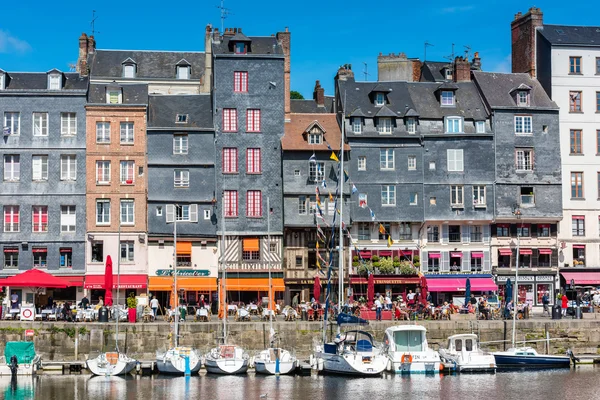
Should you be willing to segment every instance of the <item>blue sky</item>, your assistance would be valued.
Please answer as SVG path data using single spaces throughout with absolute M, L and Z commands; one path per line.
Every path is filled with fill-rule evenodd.
M 533 4 L 512 0 L 477 2 L 466 0 L 420 2 L 348 0 L 254 1 L 224 0 L 231 13 L 225 21 L 225 27 L 242 27 L 246 35 L 266 36 L 288 27 L 292 33 L 292 90 L 298 90 L 306 97 L 311 97 L 315 80 L 319 79 L 327 94 L 333 94 L 333 76 L 341 64 L 351 63 L 357 80 L 364 80 L 365 62 L 368 68 L 368 80 L 377 80 L 377 55 L 404 52 L 410 57 L 422 57 L 425 40 L 435 45 L 428 48 L 427 60 L 442 60 L 451 54 L 455 42 L 455 54 L 464 54 L 466 44 L 481 55 L 484 71 L 510 71 L 510 23 L 517 11 L 524 12 Z M 0 26 L 0 68 L 9 71 L 45 71 L 55 68 L 66 70 L 77 58 L 79 34 L 89 32 L 92 10 L 97 10 L 96 33 L 98 48 L 113 49 L 204 50 L 204 33 L 207 22 L 221 28 L 219 0 L 201 0 L 185 2 L 145 1 L 145 7 L 139 9 L 140 2 L 112 1 L 91 1 L 60 5 L 56 2 L 26 0 L 22 2 L 3 2 Z M 586 0 L 571 4 L 556 0 L 548 1 L 536 0 L 535 5 L 543 10 L 545 24 L 600 25 L 598 18 L 600 6 L 596 1 Z

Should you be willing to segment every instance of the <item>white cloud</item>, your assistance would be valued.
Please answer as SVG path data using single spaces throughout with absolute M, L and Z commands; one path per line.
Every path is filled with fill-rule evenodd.
M 27 52 L 31 50 L 31 46 L 25 41 L 13 36 L 8 32 L 0 30 L 0 53 L 23 53 Z
M 502 59 L 491 67 L 489 70 L 490 72 L 509 73 L 510 73 L 512 69 L 512 65 L 511 56 L 509 53 L 509 55 Z
M 469 5 L 467 6 L 460 6 L 441 8 L 440 12 L 444 14 L 450 14 L 464 12 L 474 9 L 474 5 Z

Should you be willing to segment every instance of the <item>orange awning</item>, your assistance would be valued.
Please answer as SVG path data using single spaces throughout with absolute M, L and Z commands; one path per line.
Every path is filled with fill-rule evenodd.
M 257 238 L 247 238 L 243 239 L 243 251 L 259 251 L 259 239 Z
M 178 277 L 177 282 L 177 289 L 180 290 L 182 289 L 188 291 L 217 291 L 217 278 L 211 277 Z M 173 288 L 173 283 L 174 281 L 172 277 L 149 277 L 149 281 L 148 288 L 151 292 L 153 290 L 162 291 L 171 291 Z
M 184 255 L 190 255 L 192 252 L 192 243 L 190 242 L 177 242 L 176 248 L 177 254 Z
M 227 291 L 261 291 L 268 292 L 269 288 L 269 282 L 268 278 L 237 278 L 229 277 L 226 279 Z M 283 278 L 272 278 L 272 286 L 274 291 L 285 291 L 285 286 Z

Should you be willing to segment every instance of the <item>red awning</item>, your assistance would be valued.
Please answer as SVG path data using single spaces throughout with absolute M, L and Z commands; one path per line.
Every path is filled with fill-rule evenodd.
M 413 250 L 400 250 L 399 252 L 400 256 L 413 256 Z
M 420 280 L 419 276 L 378 276 L 374 275 L 374 283 L 380 285 L 387 284 L 391 285 L 410 284 L 419 284 Z M 369 280 L 365 277 L 350 277 L 350 284 L 358 284 L 367 285 Z
M 532 249 L 520 249 L 519 251 L 521 255 L 531 255 L 532 253 Z
M 543 249 L 539 249 L 539 253 L 540 255 L 545 254 L 551 255 L 552 253 L 552 249 L 542 248 Z
M 573 245 L 572 247 L 575 249 L 585 249 L 585 245 Z
M 577 220 L 584 220 L 585 218 L 584 216 L 578 215 L 574 215 L 573 214 L 572 219 Z
M 484 257 L 484 253 L 482 252 L 472 252 L 471 255 L 472 258 L 482 258 Z
M 361 258 L 366 259 L 370 259 L 372 257 L 372 253 L 369 251 L 360 251 L 359 253 Z
M 5 247 L 4 250 L 4 252 L 9 253 L 17 253 L 19 252 L 18 248 L 14 247 Z
M 379 256 L 382 257 L 387 257 L 392 256 L 392 251 L 390 250 L 380 250 L 379 252 Z
M 117 281 L 119 281 L 119 289 L 142 289 L 147 287 L 147 275 L 122 275 L 118 279 L 116 275 L 113 275 L 113 289 L 117 289 Z M 103 275 L 86 275 L 84 287 L 87 289 L 104 289 L 105 276 Z
M 466 281 L 467 277 L 463 278 L 433 278 L 427 277 L 427 287 L 430 292 L 447 292 L 466 291 Z M 498 287 L 492 278 L 470 278 L 471 291 L 497 291 Z
M 462 252 L 451 252 L 450 255 L 450 257 L 453 257 L 462 258 L 463 255 Z
M 500 256 L 511 256 L 512 254 L 512 250 L 509 248 L 503 248 L 499 249 Z
M 7 278 L 1 281 L 1 286 L 18 287 L 31 287 L 54 288 L 65 288 L 69 286 L 69 282 L 59 277 L 57 277 L 47 272 L 37 269 L 32 269 Z
M 600 285 L 600 272 L 561 272 L 561 274 L 565 279 L 568 284 L 573 279 L 576 285 Z
M 440 253 L 429 253 L 428 257 L 434 259 L 439 259 L 441 257 Z
M 47 248 L 32 248 L 32 253 L 47 253 Z
M 84 276 L 60 276 L 58 277 L 68 282 L 71 282 L 69 286 L 82 287 L 83 287 L 84 281 Z

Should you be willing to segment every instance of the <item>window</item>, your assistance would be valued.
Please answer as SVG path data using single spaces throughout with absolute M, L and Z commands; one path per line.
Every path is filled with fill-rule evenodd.
M 245 54 L 246 52 L 246 47 L 244 43 L 242 42 L 236 42 L 234 48 L 235 54 Z
M 157 206 L 156 209 L 156 216 L 162 217 L 163 215 L 163 207 L 161 206 Z
M 249 217 L 262 217 L 262 200 L 261 191 L 255 190 L 247 191 L 247 205 L 246 203 L 247 210 L 246 215 Z
M 96 164 L 96 183 L 99 184 L 106 184 L 110 183 L 110 170 L 111 162 L 109 161 L 97 161 Z
M 106 225 L 110 224 L 110 200 L 106 199 L 96 199 L 96 225 Z
M 120 256 L 121 262 L 133 262 L 134 260 L 134 241 L 121 241 L 120 244 Z
M 476 129 L 476 133 L 485 133 L 485 121 L 476 121 L 475 124 Z
M 459 225 L 450 225 L 448 226 L 449 238 L 449 242 L 461 242 L 461 226 Z
M 598 130 L 596 130 L 597 147 L 596 152 L 597 155 L 600 155 L 600 129 Z
M 48 76 L 48 89 L 51 90 L 60 90 L 61 86 L 61 76 L 57 74 L 53 74 Z
M 134 123 L 132 122 L 121 122 L 120 125 L 120 140 L 121 144 L 133 144 L 134 142 Z
M 9 129 L 8 133 L 11 135 L 20 135 L 20 112 L 4 112 L 4 129 L 8 128 Z
M 36 267 L 46 268 L 47 264 L 47 248 L 32 248 L 33 262 L 34 269 Z
M 20 232 L 20 210 L 19 206 L 13 205 L 4 206 L 4 232 Z
M 452 91 L 442 91 L 441 94 L 441 105 L 444 106 L 454 106 L 455 103 L 454 98 L 454 92 Z
M 532 117 L 530 116 L 516 116 L 514 117 L 515 125 L 515 133 L 518 134 L 531 134 L 532 132 Z
M 135 65 L 133 64 L 125 64 L 127 65 L 123 65 L 123 77 L 128 78 L 134 78 L 135 76 Z
M 110 143 L 110 122 L 96 122 L 96 142 L 99 143 Z
M 409 201 L 410 205 L 417 205 L 418 203 L 418 193 L 414 192 L 409 194 Z
M 123 184 L 129 185 L 133 184 L 134 180 L 135 161 L 120 161 L 120 183 Z
M 599 75 L 600 73 L 600 57 L 596 57 L 596 74 Z
M 537 236 L 540 237 L 550 237 L 551 230 L 550 229 L 550 225 L 548 224 L 538 224 L 537 227 Z
M 434 206 L 437 204 L 437 200 L 436 197 L 432 196 L 431 198 L 430 196 L 430 205 Z
M 412 228 L 410 223 L 408 222 L 400 222 L 399 225 L 399 239 L 402 240 L 412 240 Z
M 427 229 L 427 238 L 428 242 L 439 242 L 439 226 L 435 225 L 433 226 L 428 226 Z
M 572 112 L 582 112 L 582 92 L 580 91 L 570 91 L 569 94 L 569 111 Z
M 247 174 L 261 174 L 261 148 L 247 148 Z
M 428 272 L 439 272 L 440 266 L 440 253 L 429 253 L 428 262 Z
M 394 150 L 392 149 L 381 149 L 380 152 L 380 169 L 383 170 L 392 170 L 395 168 L 394 155 Z
M 93 241 L 92 244 L 91 259 L 92 257 L 91 262 L 102 262 L 104 261 L 103 252 L 103 241 Z
M 358 240 L 371 240 L 370 224 L 367 222 L 359 222 L 358 225 Z
M 390 234 L 391 230 L 391 224 L 388 222 L 384 222 L 379 225 L 378 231 L 378 239 L 381 240 L 387 240 Z
M 72 268 L 72 248 L 61 248 L 59 249 L 60 259 L 60 267 L 63 268 Z
M 474 187 L 473 185 L 473 203 L 475 207 L 482 207 L 482 208 L 486 207 L 486 186 L 475 185 Z
M 75 232 L 76 228 L 76 206 L 72 205 L 62 205 L 61 208 L 61 232 L 65 233 L 70 232 Z
M 572 215 L 572 235 L 575 236 L 585 236 L 585 217 L 583 216 L 574 215 L 573 217 Z
M 596 92 L 596 112 L 600 112 L 600 92 Z
M 193 222 L 197 222 L 197 204 L 187 205 L 182 205 L 178 206 L 170 205 L 167 206 L 167 222 L 169 222 L 169 206 L 172 206 L 175 212 L 175 218 L 179 221 Z
M 259 109 L 248 109 L 247 112 L 247 127 L 246 131 L 249 132 L 260 132 L 261 130 L 261 110 Z
M 177 114 L 176 117 L 176 121 L 174 122 L 178 123 L 183 124 L 187 123 L 188 119 L 188 114 Z
M 314 132 L 309 133 L 308 138 L 308 143 L 311 144 L 322 144 L 322 135 L 320 131 L 312 133 Z
M 109 104 L 121 104 L 122 102 L 122 93 L 120 88 L 116 88 L 118 89 L 107 89 L 107 96 L 106 96 L 108 105 Z
M 223 132 L 236 132 L 237 130 L 237 109 L 223 109 L 223 129 L 222 127 Z
M 434 161 L 430 161 L 429 164 L 429 170 L 436 170 L 436 162 Z
M 48 232 L 48 206 L 32 206 L 32 232 L 39 233 Z
M 223 166 L 223 173 L 238 173 L 238 157 L 237 148 L 223 148 L 223 161 L 222 159 Z
M 385 97 L 384 93 L 376 93 L 375 98 L 375 105 L 378 106 L 383 106 L 385 103 Z
M 174 169 L 174 187 L 183 188 L 189 187 L 189 170 L 178 169 Z
M 44 155 L 33 155 L 32 158 L 32 181 L 48 181 L 48 156 Z
M 366 169 L 366 156 L 359 156 L 358 159 L 358 170 L 361 171 L 365 171 Z
M 582 198 L 584 197 L 583 186 L 583 172 L 571 172 L 571 198 Z
M 531 233 L 530 228 L 530 224 L 517 224 L 517 235 L 521 237 L 530 237 Z
M 570 130 L 570 154 L 582 154 L 582 131 L 580 130 Z
M 407 121 L 407 132 L 410 134 L 415 134 L 416 132 L 416 122 L 415 118 L 408 118 Z
M 520 190 L 520 199 L 521 205 L 526 206 L 531 206 L 535 205 L 535 200 L 534 191 L 533 187 L 521 187 Z
M 177 79 L 180 79 L 185 80 L 190 79 L 190 66 L 177 66 L 176 71 L 177 75 Z
M 309 201 L 309 213 L 312 215 L 316 213 L 316 205 L 317 205 L 315 196 L 310 196 Z
M 61 180 L 68 181 L 76 181 L 76 155 L 61 155 L 60 159 L 61 161 Z
M 204 219 L 206 220 L 210 220 L 211 218 L 211 210 L 207 209 L 204 209 L 203 211 L 204 215 Z
M 130 225 L 134 224 L 134 201 L 129 199 L 125 200 L 120 200 L 120 218 L 121 224 L 125 224 Z
M 296 256 L 295 259 L 295 266 L 298 267 L 302 267 L 303 265 L 303 257 L 301 256 Z
M 300 196 L 298 199 L 298 214 L 301 215 L 307 215 L 307 203 L 306 205 L 307 200 L 306 196 Z
M 360 117 L 355 117 L 353 118 L 352 119 L 352 125 L 353 133 L 357 134 L 361 134 L 362 132 L 362 121 Z
M 483 237 L 482 226 L 476 225 L 472 225 L 470 228 L 470 241 L 473 242 L 482 242 Z
M 460 185 L 452 185 L 450 186 L 451 194 L 451 205 L 454 207 L 460 207 L 464 206 L 464 186 Z
M 448 172 L 463 172 L 464 170 L 463 149 L 447 149 L 448 165 Z
M 33 136 L 48 136 L 48 113 L 42 112 L 34 112 L 32 117 L 33 119 Z
M 396 187 L 392 185 L 384 185 L 383 187 L 382 185 L 381 196 L 381 202 L 383 206 L 395 206 L 396 204 Z
M 61 113 L 61 136 L 75 136 L 76 134 L 77 126 L 76 113 Z
M 18 247 L 4 247 L 4 268 L 18 268 L 18 260 L 19 252 Z
M 574 56 L 570 56 L 572 57 L 569 57 L 569 74 L 580 74 L 582 73 L 581 68 L 581 57 Z
M 510 225 L 508 224 L 497 224 L 496 227 L 496 235 L 499 237 L 509 237 L 510 235 L 510 231 L 509 233 L 510 227 Z
M 244 71 L 235 71 L 234 74 L 234 92 L 248 92 L 248 72 Z
M 417 165 L 416 156 L 410 155 L 408 157 L 408 170 L 416 170 Z
M 225 217 L 238 217 L 238 191 L 225 190 L 224 193 L 224 197 Z
M 446 117 L 445 120 L 445 132 L 448 133 L 462 133 L 463 131 L 463 119 L 460 117 Z
M 381 134 L 391 134 L 392 132 L 392 123 L 391 118 L 378 118 L 377 131 Z
M 533 170 L 533 149 L 517 149 L 516 152 L 516 171 L 529 171 Z
M 309 164 L 309 182 L 316 182 L 321 180 L 324 175 L 324 162 L 312 162 L 310 163 Z
M 4 155 L 4 181 L 10 181 L 15 182 L 20 180 L 20 155 Z
M 175 134 L 173 138 L 173 153 L 176 154 L 188 154 L 188 135 L 186 134 Z
M 517 96 L 517 104 L 518 106 L 522 106 L 524 107 L 529 105 L 529 95 L 527 91 L 521 90 L 523 91 L 518 91 Z

